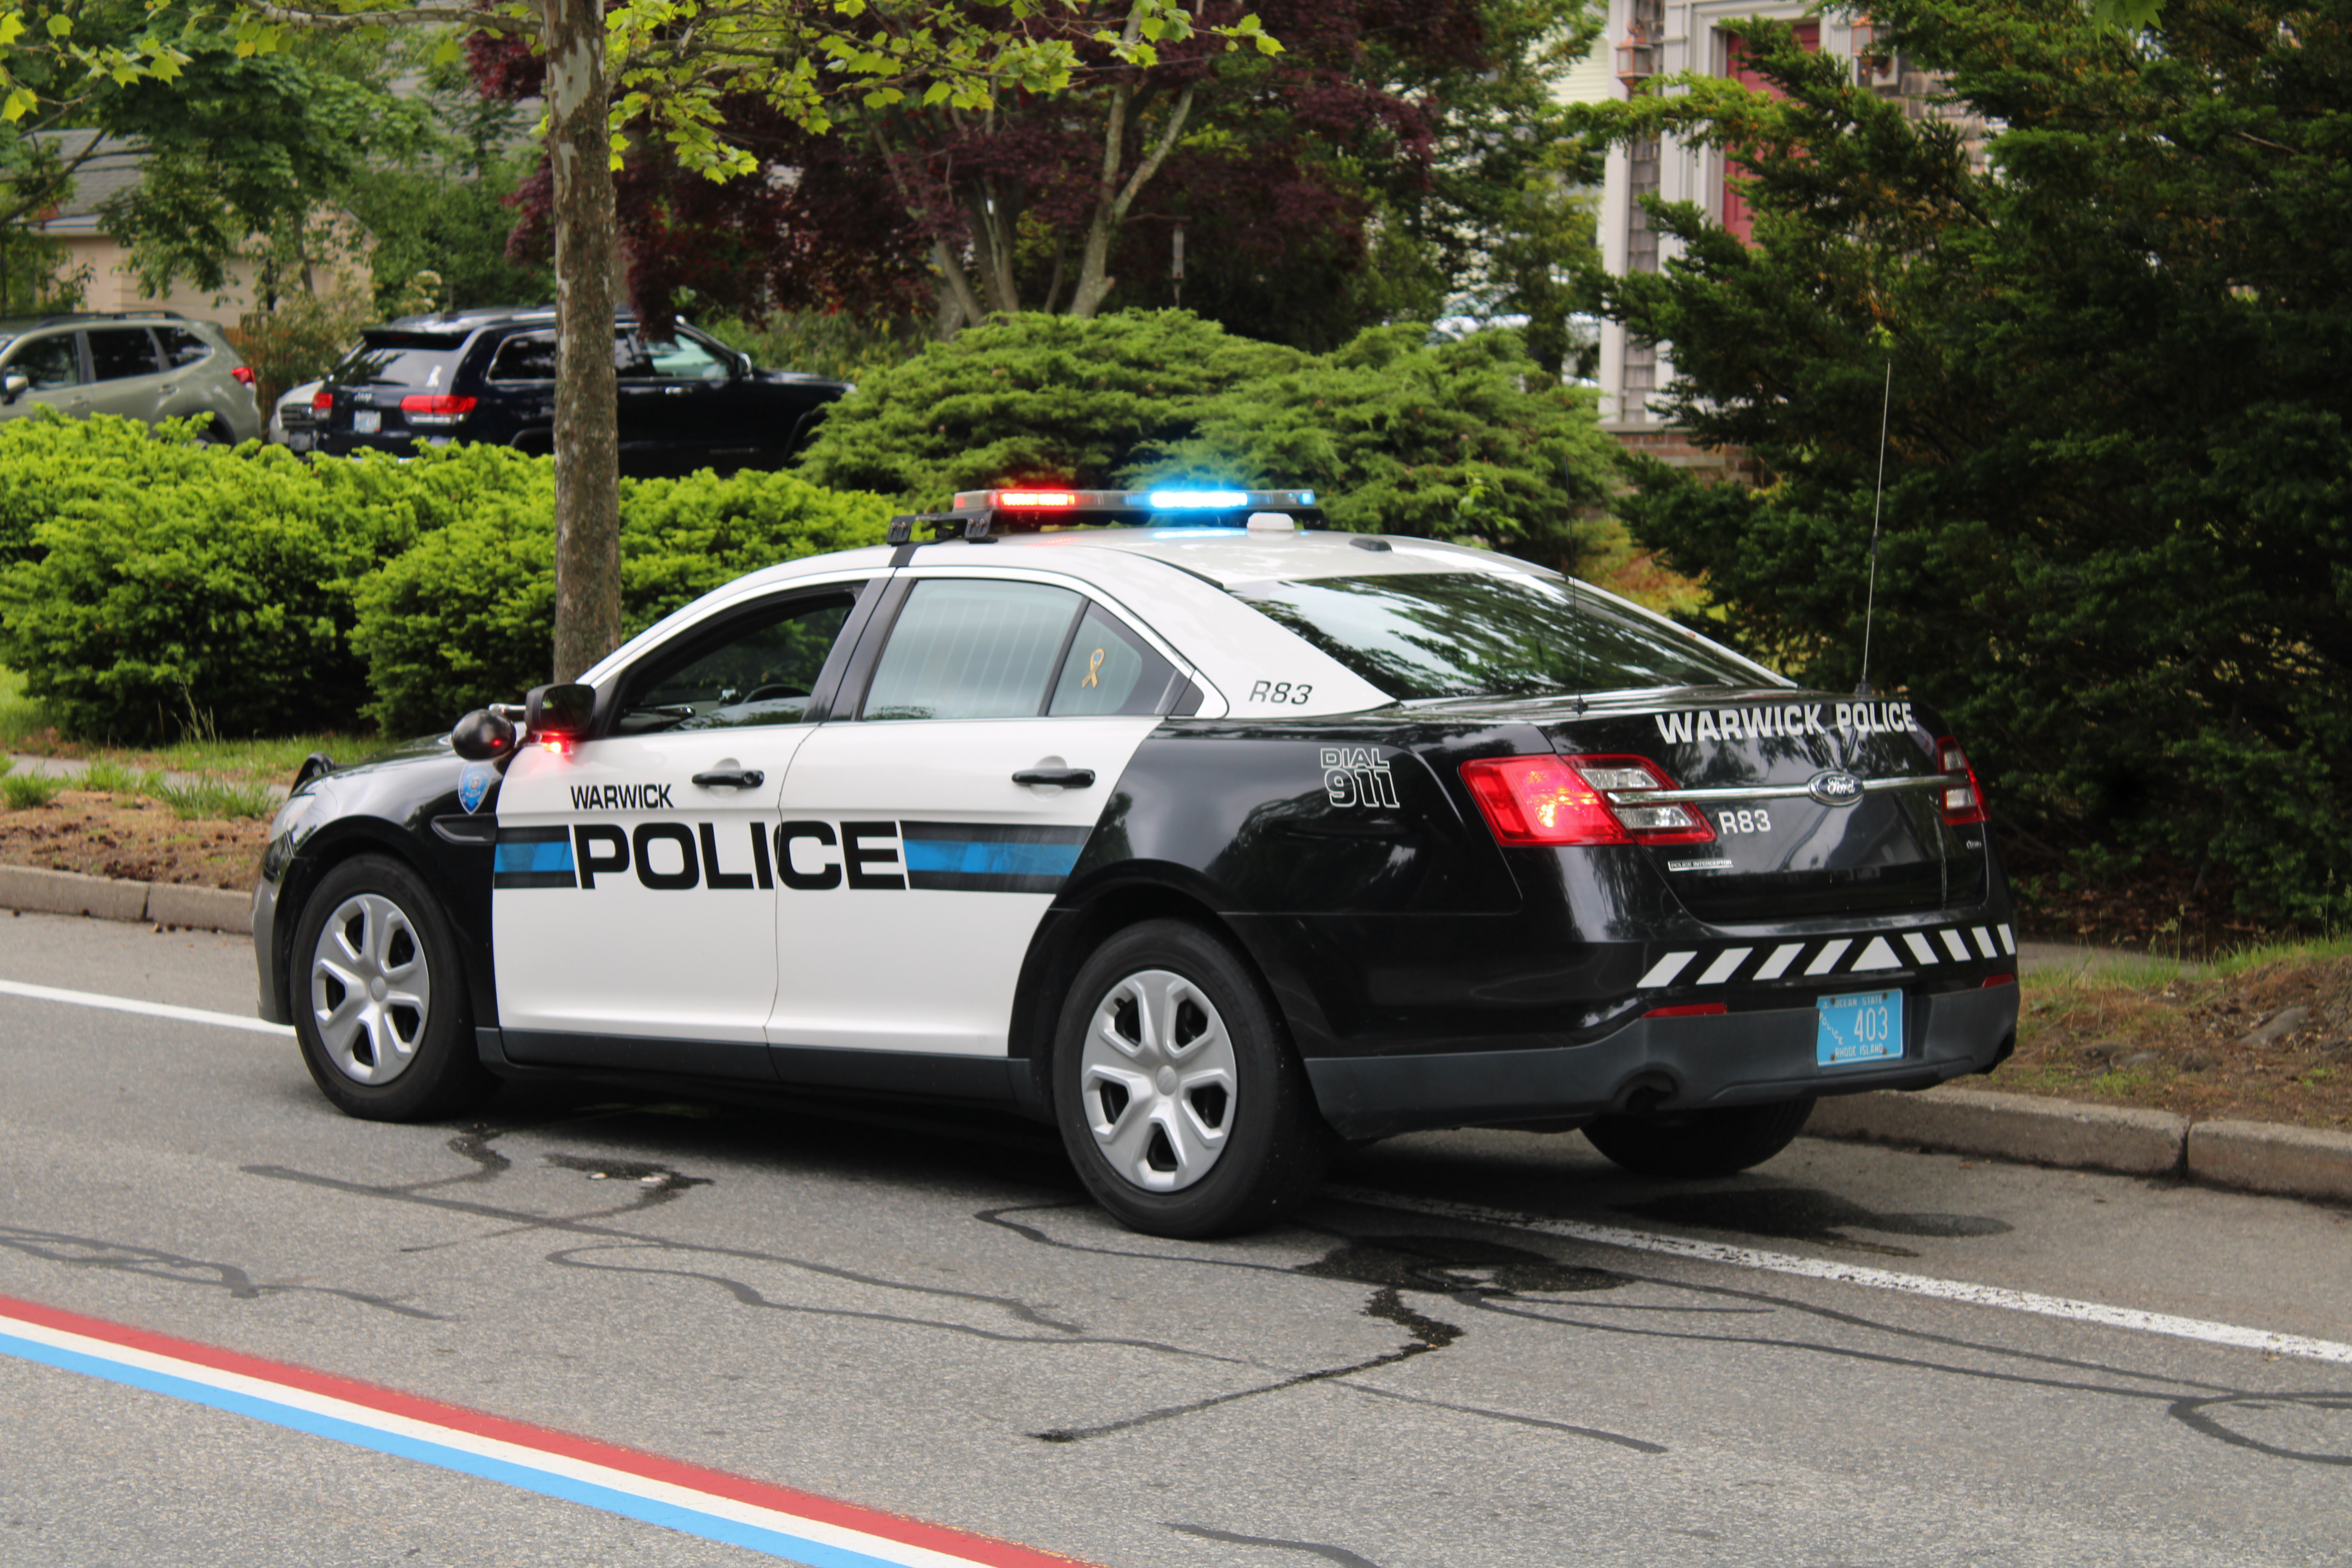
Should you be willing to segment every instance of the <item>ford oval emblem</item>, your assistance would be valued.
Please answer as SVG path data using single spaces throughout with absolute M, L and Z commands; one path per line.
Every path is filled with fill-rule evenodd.
M 1808 795 L 1822 805 L 1835 807 L 1848 807 L 1856 803 L 1864 793 L 1861 779 L 1841 770 L 1828 770 L 1816 774 L 1806 785 Z

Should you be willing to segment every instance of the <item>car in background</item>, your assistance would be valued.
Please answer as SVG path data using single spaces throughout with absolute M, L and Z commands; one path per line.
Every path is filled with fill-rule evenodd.
M 203 439 L 229 445 L 258 438 L 264 426 L 254 389 L 255 376 L 216 325 L 166 310 L 65 313 L 0 321 L 0 419 L 21 417 L 48 406 L 74 418 L 106 413 L 142 420 L 152 426 L 173 418 L 201 417 Z
M 310 380 L 289 389 L 276 400 L 265 439 L 298 454 L 310 454 L 316 446 L 316 414 L 312 404 L 324 383 Z
M 337 457 L 375 450 L 405 455 L 419 446 L 485 441 L 539 454 L 553 450 L 557 322 L 553 308 L 465 310 L 406 318 L 364 331 L 362 342 L 328 375 L 312 400 L 318 451 Z M 830 404 L 853 389 L 850 384 L 811 374 L 761 370 L 744 354 L 679 321 L 661 338 L 646 334 L 634 313 L 621 312 L 614 325 L 621 469 L 637 475 L 784 467 L 807 441 Z

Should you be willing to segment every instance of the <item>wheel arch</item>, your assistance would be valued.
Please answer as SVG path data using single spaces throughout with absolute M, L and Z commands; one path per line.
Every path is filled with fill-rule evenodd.
M 448 897 L 443 872 L 398 824 L 373 816 L 351 816 L 320 828 L 294 857 L 279 887 L 272 929 L 273 966 L 281 992 L 280 1004 L 291 1007 L 299 1005 L 293 954 L 295 933 L 320 885 L 335 868 L 362 855 L 381 854 L 402 864 L 440 899 L 442 913 L 452 928 L 472 1016 L 478 1025 L 495 1025 L 498 1017 L 493 980 L 488 961 L 489 931 L 461 901 Z
M 1031 945 L 1017 982 L 1008 1031 L 1008 1050 L 1014 1063 L 1013 1086 L 1023 1112 L 1041 1120 L 1053 1120 L 1052 1061 L 1062 1002 L 1079 969 L 1098 947 L 1120 931 L 1151 920 L 1175 920 L 1200 927 L 1227 943 L 1239 954 L 1263 990 L 1268 1010 L 1297 1049 L 1299 1029 L 1289 1005 L 1297 987 L 1287 983 L 1294 967 L 1255 922 L 1236 922 L 1222 910 L 1211 889 L 1197 886 L 1198 876 L 1170 866 L 1163 868 L 1129 868 L 1129 874 L 1088 890 L 1082 898 L 1055 904 Z

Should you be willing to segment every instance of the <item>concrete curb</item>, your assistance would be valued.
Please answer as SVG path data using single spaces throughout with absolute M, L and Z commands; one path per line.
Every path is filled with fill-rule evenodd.
M 192 929 L 248 934 L 252 929 L 250 895 L 233 891 L 172 884 L 152 884 L 31 868 L 0 866 L 0 908 L 126 921 L 142 921 Z
M 2319 1201 L 2352 1202 L 2352 1134 L 2266 1122 L 2216 1121 L 2193 1124 L 2179 1115 L 1946 1086 L 1917 1092 L 1881 1091 L 1821 1100 L 1805 1129 L 1808 1136 L 1887 1143 L 2040 1164 L 2141 1175 L 2179 1175 L 2216 1186 Z

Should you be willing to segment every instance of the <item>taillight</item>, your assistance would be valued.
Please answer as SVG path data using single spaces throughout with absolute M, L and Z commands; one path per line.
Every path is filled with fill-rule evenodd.
M 1461 772 L 1498 842 L 1508 845 L 1673 844 L 1711 842 L 1717 836 L 1704 815 L 1681 803 L 1612 805 L 1604 792 L 1674 789 L 1675 782 L 1645 759 L 1631 756 L 1562 757 L 1548 754 L 1477 760 L 1463 764 Z
M 476 406 L 477 398 L 471 395 L 414 395 L 402 398 L 401 407 L 408 424 L 414 428 L 446 428 L 461 424 Z
M 321 389 L 314 394 L 310 405 L 314 413 L 322 415 L 331 412 L 334 401 L 334 392 L 331 389 Z
M 257 378 L 256 373 L 250 366 L 239 365 L 231 368 L 232 377 L 239 384 L 249 386 L 255 384 Z
M 1963 786 L 1948 787 L 1939 794 L 1939 807 L 1945 823 L 1957 826 L 1985 823 L 1988 819 L 1985 795 L 1962 746 L 1954 738 L 1943 737 L 1937 742 L 1939 771 L 1946 773 L 1965 773 L 1968 783 Z

